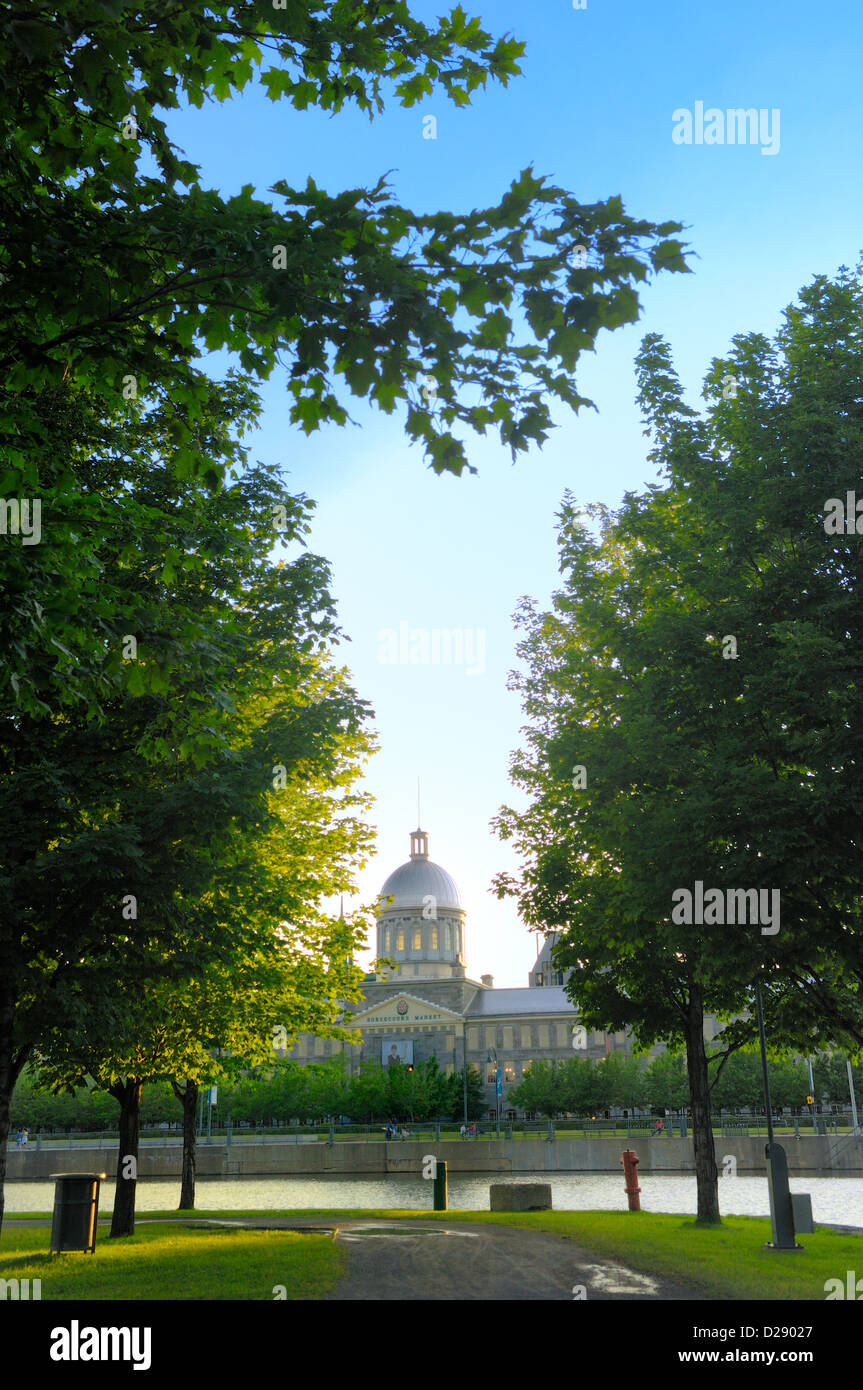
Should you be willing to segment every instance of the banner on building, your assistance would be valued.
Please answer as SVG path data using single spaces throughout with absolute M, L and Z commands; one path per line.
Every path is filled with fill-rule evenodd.
M 381 1061 L 384 1066 L 400 1062 L 405 1064 L 412 1065 L 414 1060 L 412 1040 L 394 1040 L 390 1039 L 382 1042 L 381 1046 L 382 1050 Z

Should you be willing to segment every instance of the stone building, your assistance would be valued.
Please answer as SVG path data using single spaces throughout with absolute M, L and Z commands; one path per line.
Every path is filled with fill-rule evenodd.
M 465 971 L 465 913 L 453 877 L 429 858 L 427 833 L 419 828 L 410 835 L 410 858 L 387 877 L 379 896 L 376 923 L 376 959 L 382 963 L 378 972 L 365 977 L 362 1002 L 354 1006 L 349 1021 L 361 1030 L 362 1043 L 352 1044 L 301 1036 L 290 1055 L 301 1062 L 320 1060 L 344 1050 L 351 1071 L 370 1057 L 386 1065 L 389 1059 L 418 1064 L 434 1054 L 445 1073 L 476 1066 L 483 1085 L 489 1119 L 497 1114 L 496 1071 L 501 1070 L 501 1117 L 514 1118 L 520 1113 L 507 1103 L 508 1090 L 520 1082 L 533 1061 L 577 1055 L 599 1058 L 611 1050 L 626 1049 L 626 1036 L 580 1028 L 576 1011 L 564 993 L 562 975 L 551 968 L 552 936 L 545 939 L 526 987 L 495 989 L 491 974 L 470 980 Z

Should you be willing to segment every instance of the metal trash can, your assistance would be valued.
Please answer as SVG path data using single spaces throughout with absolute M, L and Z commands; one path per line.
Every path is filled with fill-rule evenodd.
M 51 1175 L 56 1184 L 51 1236 L 50 1254 L 67 1251 L 80 1251 L 93 1253 L 95 1249 L 100 1181 L 102 1174 L 86 1173 L 60 1173 Z

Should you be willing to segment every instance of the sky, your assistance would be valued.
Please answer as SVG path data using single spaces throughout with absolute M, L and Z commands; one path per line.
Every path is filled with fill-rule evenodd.
M 378 851 L 345 908 L 374 900 L 386 876 L 409 856 L 409 831 L 416 826 L 418 777 L 431 857 L 455 877 L 466 913 L 467 975 L 493 974 L 497 987 L 524 986 L 540 942 L 520 922 L 514 904 L 489 892 L 493 875 L 519 866 L 489 825 L 502 804 L 522 804 L 508 780 L 509 756 L 520 743 L 521 711 L 506 674 L 517 665 L 512 614 L 524 594 L 546 607 L 558 582 L 554 521 L 564 492 L 615 507 L 625 493 L 657 481 L 635 403 L 634 359 L 644 333 L 658 332 L 668 340 L 690 405 L 698 405 L 704 373 L 738 333 L 776 333 L 784 309 L 813 277 L 856 264 L 863 242 L 863 203 L 858 146 L 863 113 L 859 75 L 863 16 L 860 0 L 732 0 L 704 5 L 688 0 L 589 0 L 577 10 L 571 0 L 464 0 L 495 36 L 511 33 L 527 45 L 520 78 L 476 92 L 469 108 L 457 109 L 438 94 L 406 110 L 393 100 L 373 123 L 358 113 L 298 112 L 251 89 L 225 103 L 167 113 L 168 134 L 201 169 L 202 182 L 228 196 L 250 183 L 261 197 L 277 178 L 301 187 L 310 174 L 329 193 L 374 183 L 387 172 L 395 199 L 419 211 L 466 211 L 494 204 L 528 164 L 587 203 L 619 195 L 631 217 L 684 223 L 693 274 L 662 275 L 643 289 L 639 324 L 598 335 L 596 353 L 582 357 L 575 380 L 598 412 L 558 410 L 551 438 L 513 463 L 495 436 L 471 439 L 468 456 L 478 475 L 436 477 L 403 432 L 403 417 L 383 415 L 350 398 L 354 426 L 325 428 L 309 438 L 291 424 L 284 376 L 277 370 L 262 390 L 265 408 L 251 456 L 285 465 L 289 487 L 317 501 L 309 548 L 330 561 L 341 623 L 351 642 L 339 650 L 361 697 L 372 703 L 380 746 L 362 785 L 373 794 Z M 765 115 L 755 143 L 680 143 L 684 109 L 694 114 L 700 109 L 754 108 Z M 385 634 L 403 625 L 462 634 L 461 664 L 388 663 Z M 430 23 L 446 7 L 414 1 L 412 11 Z M 429 114 L 437 119 L 436 139 L 422 138 Z

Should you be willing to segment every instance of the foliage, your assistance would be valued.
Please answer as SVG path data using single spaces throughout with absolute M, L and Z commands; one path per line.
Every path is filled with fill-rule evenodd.
M 618 514 L 590 507 L 599 536 L 589 534 L 575 499 L 567 496 L 559 518 L 561 589 L 547 614 L 525 600 L 517 618 L 526 633 L 518 652 L 528 668 L 514 677 L 530 721 L 525 747 L 513 758 L 513 779 L 531 799 L 527 811 L 504 808 L 497 823 L 502 837 L 514 839 L 526 866 L 519 879 L 500 876 L 498 890 L 516 895 L 528 926 L 561 933 L 554 964 L 573 968 L 568 989 L 588 1027 L 629 1028 L 643 1047 L 659 1042 L 687 1049 L 701 1220 L 718 1220 L 716 1168 L 709 1128 L 710 1082 L 725 1055 L 756 1038 L 754 985 L 762 987 L 770 1046 L 803 1051 L 863 1044 L 863 1020 L 859 826 L 863 805 L 859 751 L 860 543 L 824 533 L 825 501 L 855 488 L 863 429 L 858 390 L 863 289 L 859 275 L 842 270 L 835 282 L 819 276 L 789 310 L 773 344 L 760 335 L 737 336 L 728 359 L 714 361 L 706 378 L 703 416 L 684 404 L 668 348 L 656 334 L 646 337 L 638 360 L 639 398 L 667 485 L 627 496 Z M 778 933 L 713 917 L 686 923 L 672 913 L 675 894 L 699 881 L 708 889 L 762 888 L 782 901 Z M 727 1024 L 708 1062 L 702 1038 L 705 1012 L 714 1012 Z

